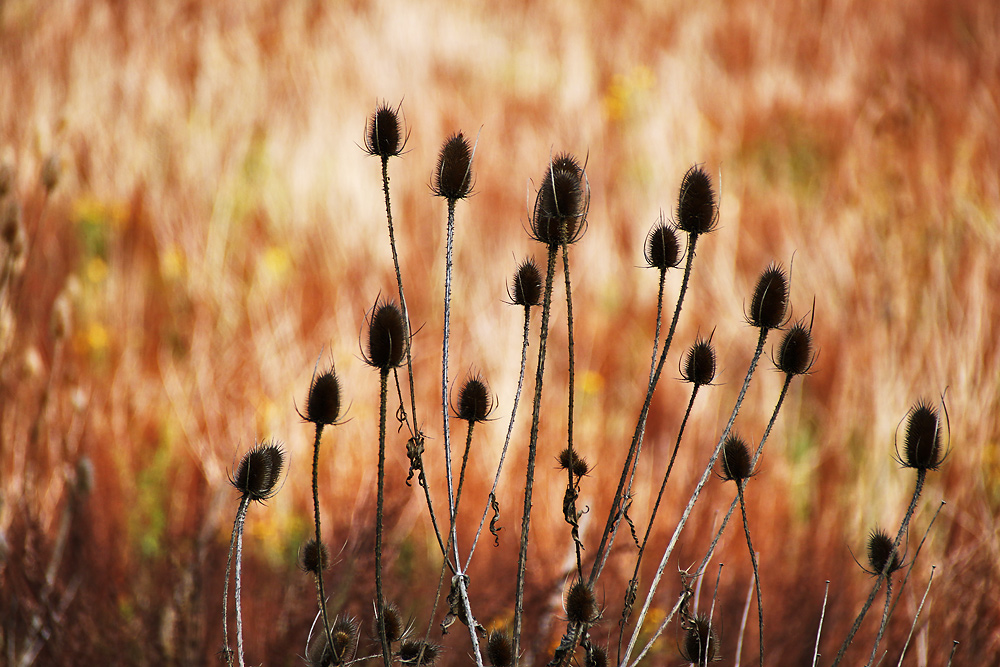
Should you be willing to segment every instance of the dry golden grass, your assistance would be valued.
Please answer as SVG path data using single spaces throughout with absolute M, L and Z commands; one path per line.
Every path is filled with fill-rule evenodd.
M 376 158 L 361 151 L 364 121 L 378 100 L 400 101 L 411 134 L 406 155 L 389 163 L 398 238 L 415 336 L 415 362 L 435 501 L 443 504 L 439 388 L 445 209 L 427 188 L 437 149 L 453 130 L 478 136 L 475 195 L 458 209 L 451 376 L 479 368 L 499 396 L 499 419 L 480 428 L 459 538 L 469 543 L 499 452 L 517 376 L 521 314 L 503 301 L 516 258 L 544 253 L 527 237 L 525 197 L 553 150 L 587 155 L 592 195 L 589 232 L 573 250 L 578 386 L 577 446 L 598 467 L 583 485 L 585 543 L 595 546 L 645 388 L 657 278 L 642 265 L 642 240 L 661 209 L 670 212 L 685 168 L 702 161 L 721 185 L 721 229 L 703 240 L 669 368 L 695 335 L 715 329 L 723 376 L 696 407 L 653 550 L 662 548 L 734 398 L 755 337 L 741 317 L 756 275 L 772 259 L 792 265 L 795 317 L 815 306 L 819 358 L 813 374 L 795 382 L 747 499 L 761 566 L 771 665 L 805 664 L 811 656 L 825 580 L 832 581 L 821 654 L 833 656 L 870 585 L 847 550 L 860 554 L 870 527 L 898 525 L 914 480 L 891 459 L 894 430 L 912 403 L 947 391 L 953 452 L 941 472 L 932 474 L 908 541 L 915 545 L 940 500 L 946 500 L 884 643 L 895 662 L 932 564 L 939 567 L 908 661 L 943 666 L 954 639 L 962 642 L 955 664 L 988 664 L 1000 653 L 1000 543 L 996 529 L 1000 498 L 1000 299 L 1000 136 L 1000 9 L 981 1 L 758 3 L 523 3 L 490 10 L 440 3 L 192 2 L 0 3 L 0 159 L 14 166 L 13 196 L 23 206 L 29 249 L 0 312 L 0 583 L 0 655 L 19 656 L 44 627 L 36 663 L 182 664 L 208 662 L 221 645 L 219 599 L 235 496 L 225 477 L 255 438 L 278 437 L 290 451 L 291 468 L 282 493 L 249 519 L 244 599 L 250 661 L 298 665 L 316 603 L 309 578 L 294 569 L 295 552 L 309 530 L 310 428 L 297 420 L 317 357 L 335 360 L 351 405 L 349 422 L 325 434 L 320 483 L 327 537 L 338 555 L 330 576 L 333 608 L 370 617 L 378 382 L 357 348 L 364 314 L 379 294 L 395 293 Z M 554 459 L 564 434 L 565 310 L 556 308 L 531 552 L 526 649 L 541 660 L 558 635 L 569 542 Z M 387 590 L 425 628 L 438 563 L 421 494 L 405 485 L 404 435 L 389 442 Z M 511 617 L 528 409 L 522 408 L 508 470 L 501 484 L 501 545 L 482 544 L 471 569 L 473 598 L 480 621 L 491 626 Z M 631 516 L 644 522 L 682 412 L 687 390 L 670 380 L 655 398 Z M 731 660 L 750 570 L 741 536 L 731 528 L 722 546 L 723 656 Z M 612 637 L 632 562 L 624 533 L 599 590 L 606 613 L 594 637 Z M 679 567 L 701 558 L 716 510 L 731 499 L 731 489 L 713 481 L 681 543 Z M 781 379 L 764 366 L 740 415 L 739 428 L 756 442 L 765 425 Z M 469 638 L 456 631 L 445 637 L 449 665 L 466 660 Z M 59 159 L 61 180 L 49 197 L 38 179 L 48 156 Z M 867 657 L 877 624 L 869 617 L 848 659 Z M 92 491 L 74 495 L 82 459 L 92 466 Z M 670 630 L 655 659 L 680 662 Z M 756 632 L 747 632 L 744 661 L 756 653 Z M 670 579 L 662 603 L 670 604 L 679 584 Z M 51 324 L 68 311 L 64 338 Z

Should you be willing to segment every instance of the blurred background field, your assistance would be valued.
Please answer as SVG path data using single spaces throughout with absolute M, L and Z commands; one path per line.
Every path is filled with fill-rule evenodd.
M 298 418 L 314 368 L 334 360 L 351 404 L 348 423 L 325 432 L 320 483 L 327 538 L 337 557 L 328 577 L 333 610 L 370 619 L 378 380 L 358 349 L 365 313 L 380 295 L 395 294 L 377 159 L 363 151 L 365 120 L 381 99 L 400 106 L 410 133 L 406 154 L 388 165 L 407 297 L 415 329 L 414 352 L 432 495 L 444 504 L 439 381 L 445 206 L 428 189 L 439 146 L 455 130 L 477 137 L 475 195 L 458 206 L 451 376 L 481 370 L 498 396 L 497 419 L 479 428 L 459 536 L 467 548 L 485 502 L 517 383 L 522 313 L 506 303 L 506 283 L 520 258 L 545 252 L 527 236 L 527 199 L 554 151 L 586 156 L 592 195 L 588 232 L 572 250 L 578 378 L 577 445 L 596 468 L 582 486 L 584 544 L 594 551 L 644 391 L 656 305 L 656 274 L 643 266 L 642 241 L 661 211 L 670 216 L 684 170 L 702 162 L 722 193 L 719 230 L 701 240 L 685 309 L 649 424 L 630 516 L 644 526 L 686 402 L 688 389 L 675 381 L 678 357 L 697 335 L 714 331 L 722 374 L 697 403 L 648 563 L 653 567 L 734 400 L 756 337 L 742 316 L 757 274 L 772 260 L 791 266 L 794 318 L 814 312 L 819 357 L 811 375 L 795 381 L 746 499 L 761 566 L 769 665 L 809 663 L 827 579 L 832 583 L 820 651 L 828 665 L 871 586 L 854 561 L 875 524 L 895 530 L 913 489 L 913 474 L 892 460 L 894 433 L 912 403 L 947 396 L 952 455 L 929 479 L 909 536 L 910 556 L 942 499 L 947 503 L 933 526 L 884 642 L 894 665 L 933 565 L 938 567 L 906 664 L 945 665 L 954 640 L 961 642 L 954 664 L 1000 664 L 1000 571 L 1000 330 L 1000 7 L 980 0 L 750 2 L 393 3 L 0 1 L 0 152 L 6 221 L 20 212 L 21 228 L 4 239 L 0 356 L 0 663 L 148 665 L 210 663 L 221 646 L 220 600 L 228 539 L 238 500 L 226 477 L 254 440 L 278 438 L 290 453 L 290 472 L 279 495 L 248 515 L 244 608 L 252 664 L 299 665 L 316 605 L 311 579 L 296 569 L 296 552 L 310 530 L 311 429 Z M 559 637 L 570 544 L 555 459 L 565 437 L 565 307 L 556 307 L 528 581 L 526 656 L 540 663 Z M 424 630 L 439 565 L 421 492 L 406 485 L 405 434 L 389 434 L 388 595 Z M 523 408 L 500 491 L 500 545 L 481 544 L 471 568 L 473 608 L 489 628 L 511 619 L 529 409 Z M 724 665 L 734 660 L 739 621 L 752 574 L 738 526 L 730 529 L 713 563 L 724 562 L 716 612 L 722 619 Z M 713 479 L 672 563 L 658 604 L 668 609 L 680 588 L 676 570 L 699 560 L 733 488 Z M 623 532 L 597 593 L 606 611 L 592 636 L 613 643 L 634 551 Z M 754 443 L 761 437 L 782 380 L 766 361 L 736 425 Z M 468 663 L 468 636 L 433 630 L 447 664 Z M 680 664 L 672 625 L 649 661 Z M 876 626 L 873 615 L 858 634 L 852 665 L 868 657 Z M 747 631 L 743 658 L 756 654 L 756 631 Z M 668 301 L 678 292 L 678 274 L 667 278 Z

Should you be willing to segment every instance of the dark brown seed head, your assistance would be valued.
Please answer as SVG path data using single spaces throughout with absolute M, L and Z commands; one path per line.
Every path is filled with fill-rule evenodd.
M 564 242 L 568 244 L 577 241 L 584 231 L 589 198 L 585 173 L 575 158 L 568 154 L 561 154 L 556 157 L 546 171 L 537 194 L 531 225 L 531 235 L 536 240 L 551 246 L 558 246 Z
M 499 630 L 494 630 L 489 633 L 487 640 L 487 654 L 491 664 L 494 667 L 510 667 L 513 663 L 513 647 L 511 638 L 507 632 Z
M 607 667 L 608 661 L 607 651 L 606 648 L 588 643 L 586 647 L 586 652 L 585 667 Z
M 595 595 L 590 586 L 583 581 L 578 579 L 571 586 L 565 600 L 565 609 L 568 619 L 571 623 L 588 624 L 595 622 L 598 618 L 599 614 Z
M 902 462 L 904 466 L 919 470 L 937 470 L 944 459 L 944 454 L 941 441 L 941 419 L 937 410 L 921 400 L 909 411 L 905 430 Z
M 684 381 L 690 382 L 699 386 L 712 384 L 716 371 L 716 355 L 709 336 L 708 340 L 699 338 L 686 353 L 681 374 Z
M 661 216 L 647 236 L 645 248 L 645 258 L 648 265 L 652 268 L 656 268 L 662 271 L 678 266 L 681 260 L 680 244 L 677 238 L 675 228 Z
M 401 645 L 398 656 L 400 662 L 405 665 L 431 665 L 436 661 L 440 654 L 440 647 L 421 640 L 404 640 Z
M 402 313 L 393 301 L 378 301 L 369 320 L 368 345 L 366 360 L 368 364 L 383 371 L 387 371 L 397 367 L 403 363 L 407 346 L 405 322 Z
M 523 306 L 536 306 L 541 303 L 542 293 L 542 278 L 539 270 L 533 259 L 529 258 L 520 263 L 508 291 L 512 304 Z
M 802 321 L 795 323 L 785 334 L 780 345 L 776 363 L 777 368 L 788 375 L 797 375 L 807 373 L 811 368 L 815 357 L 812 342 L 811 327 L 806 327 Z
M 310 667 L 332 667 L 337 664 L 335 661 L 325 632 L 314 633 L 312 641 L 308 644 L 306 652 L 306 664 Z
M 493 408 L 493 403 L 488 386 L 482 376 L 478 374 L 467 378 L 459 393 L 459 399 L 456 411 L 458 418 L 470 422 L 481 422 L 486 420 Z
M 783 268 L 779 265 L 771 263 L 762 273 L 758 279 L 751 301 L 750 309 L 747 320 L 751 325 L 762 329 L 771 329 L 780 328 L 785 322 L 788 298 L 788 278 Z
M 737 434 L 733 433 L 726 439 L 721 453 L 720 476 L 723 480 L 741 482 L 753 475 L 752 464 L 752 456 L 746 442 Z
M 400 640 L 407 632 L 407 628 L 398 609 L 394 604 L 387 603 L 382 606 L 381 614 L 377 613 L 374 620 L 373 637 L 379 638 L 379 616 L 384 618 L 385 631 L 387 640 L 390 644 Z
M 893 539 L 883 530 L 877 528 L 871 532 L 868 541 L 868 562 L 871 569 L 869 573 L 875 576 L 880 574 L 891 559 L 888 574 L 892 574 L 902 566 L 899 557 L 898 550 L 893 550 Z
M 683 644 L 680 648 L 682 658 L 697 665 L 721 659 L 719 655 L 719 641 L 714 629 L 711 625 L 707 615 L 698 615 L 686 631 Z
M 717 222 L 717 206 L 710 176 L 698 165 L 694 165 L 686 172 L 683 178 L 678 199 L 676 220 L 678 229 L 696 236 L 710 232 L 714 229 Z
M 348 617 L 338 617 L 330 628 L 330 634 L 332 639 L 333 649 L 333 658 L 336 664 L 341 664 L 348 659 L 356 644 L 355 642 L 358 629 L 358 625 L 355 619 Z
M 590 469 L 589 465 L 585 458 L 581 457 L 575 449 L 571 451 L 568 447 L 562 450 L 558 457 L 559 464 L 559 468 L 566 470 L 572 467 L 574 477 L 579 478 L 585 476 L 589 473 Z
M 394 109 L 385 102 L 380 102 L 368 120 L 365 135 L 366 148 L 369 154 L 385 158 L 399 155 L 405 146 L 406 142 L 399 116 L 399 107 Z
M 340 415 L 341 403 L 341 393 L 340 382 L 335 372 L 332 368 L 315 377 L 310 387 L 307 400 L 305 420 L 317 425 L 332 425 L 336 423 Z
M 299 559 L 299 566 L 303 571 L 318 574 L 329 567 L 329 563 L 328 550 L 324 544 L 318 543 L 314 538 L 307 541 L 302 548 Z
M 472 148 L 460 131 L 446 140 L 440 152 L 432 186 L 434 194 L 450 200 L 456 200 L 464 198 L 470 194 L 472 185 Z
M 272 497 L 277 491 L 277 483 L 284 465 L 284 451 L 276 441 L 260 442 L 244 455 L 237 469 L 236 475 L 230 480 L 234 487 L 244 495 L 255 501 L 262 502 Z

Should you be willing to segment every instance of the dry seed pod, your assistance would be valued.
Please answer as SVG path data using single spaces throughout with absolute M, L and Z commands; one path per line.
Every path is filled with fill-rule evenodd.
M 539 269 L 532 259 L 526 259 L 518 266 L 511 285 L 508 289 L 508 294 L 513 304 L 527 307 L 540 305 L 542 296 L 542 277 Z
M 510 636 L 507 632 L 499 630 L 493 630 L 488 634 L 487 643 L 487 655 L 490 662 L 493 667 L 511 667 L 513 664 L 513 645 Z
M 943 461 L 946 455 L 941 442 L 942 425 L 940 416 L 937 410 L 923 401 L 919 401 L 908 413 L 904 439 L 903 455 L 899 460 L 903 466 L 919 470 L 937 470 Z
M 710 176 L 698 165 L 694 165 L 684 175 L 680 189 L 677 206 L 676 220 L 678 229 L 695 236 L 714 231 L 718 217 L 718 211 Z
M 871 532 L 868 542 L 868 562 L 871 570 L 865 570 L 873 576 L 878 576 L 892 557 L 887 574 L 891 574 L 902 567 L 898 552 L 898 550 L 893 549 L 893 539 L 883 530 L 877 528 Z
M 325 544 L 319 543 L 318 544 L 314 538 L 309 540 L 303 545 L 300 557 L 299 566 L 303 571 L 318 574 L 329 567 L 329 560 L 328 551 Z
M 586 645 L 586 650 L 585 667 L 607 667 L 608 661 L 607 651 L 604 647 L 593 645 L 589 641 Z
M 400 662 L 405 665 L 431 665 L 438 659 L 440 652 L 440 647 L 421 640 L 406 640 L 402 642 L 398 655 Z
M 585 172 L 576 159 L 571 154 L 558 154 L 546 171 L 537 194 L 531 224 L 531 235 L 536 240 L 551 246 L 557 246 L 563 243 L 571 244 L 579 239 L 586 227 L 586 216 L 589 205 L 589 192 Z
M 586 476 L 590 470 L 588 462 L 578 454 L 576 450 L 571 450 L 567 447 L 562 450 L 558 457 L 559 467 L 564 470 L 568 469 L 572 466 L 574 478 L 580 478 Z
M 284 452 L 279 443 L 275 441 L 269 441 L 256 444 L 253 448 L 244 455 L 237 469 L 235 476 L 230 479 L 231 484 L 244 495 L 255 501 L 262 502 L 274 496 L 277 492 L 277 483 L 284 465 Z
M 712 345 L 711 336 L 707 339 L 699 338 L 687 352 L 684 358 L 681 374 L 683 380 L 699 386 L 710 385 L 714 379 L 716 371 L 716 355 Z
M 408 135 L 404 138 L 402 124 L 399 117 L 399 105 L 394 109 L 385 102 L 380 102 L 369 118 L 366 126 L 365 137 L 366 149 L 369 154 L 386 158 L 399 155 L 405 147 Z
M 332 640 L 332 656 L 336 664 L 341 664 L 350 657 L 350 653 L 355 645 L 355 640 L 357 635 L 358 627 L 356 620 L 350 617 L 338 617 L 330 629 L 330 633 Z
M 663 271 L 669 268 L 674 268 L 678 266 L 682 258 L 679 242 L 677 238 L 675 228 L 664 220 L 662 213 L 659 219 L 647 236 L 644 252 L 646 261 L 649 267 Z
M 482 422 L 486 420 L 493 408 L 494 404 L 491 398 L 489 389 L 481 375 L 477 374 L 467 379 L 460 390 L 457 408 L 453 408 L 458 418 L 470 422 Z
M 470 194 L 472 186 L 472 148 L 462 133 L 459 132 L 446 140 L 440 152 L 433 180 L 432 190 L 435 195 L 451 200 L 456 200 L 464 198 Z
M 592 589 L 584 581 L 577 579 L 566 594 L 565 607 L 567 618 L 571 623 L 588 624 L 595 622 L 599 616 L 596 598 Z
M 370 365 L 383 371 L 387 371 L 397 367 L 403 363 L 407 344 L 405 322 L 401 312 L 394 302 L 382 300 L 377 303 L 369 320 L 368 345 L 365 361 Z
M 408 633 L 408 628 L 404 623 L 401 615 L 397 607 L 391 603 L 384 603 L 380 614 L 377 610 L 374 620 L 373 627 L 373 637 L 378 638 L 379 634 L 379 616 L 383 617 L 387 641 L 391 644 L 403 638 Z
M 803 321 L 798 321 L 783 336 L 775 364 L 777 368 L 788 375 L 801 375 L 809 372 L 815 359 L 811 334 L 811 325 L 807 328 Z
M 719 641 L 714 629 L 711 625 L 707 615 L 698 614 L 686 631 L 683 643 L 680 649 L 681 656 L 687 661 L 698 665 L 708 662 L 720 660 L 719 651 Z
M 772 263 L 759 276 L 751 301 L 750 309 L 747 320 L 750 325 L 763 329 L 772 329 L 779 328 L 785 323 L 788 299 L 788 278 L 783 268 L 779 265 Z
M 331 368 L 314 378 L 310 387 L 306 405 L 305 420 L 317 425 L 335 425 L 340 415 L 341 405 L 341 391 L 340 382 L 333 368 Z
M 726 440 L 720 457 L 721 463 L 719 476 L 725 481 L 731 481 L 742 482 L 753 475 L 752 464 L 752 456 L 746 442 L 738 434 L 732 433 Z

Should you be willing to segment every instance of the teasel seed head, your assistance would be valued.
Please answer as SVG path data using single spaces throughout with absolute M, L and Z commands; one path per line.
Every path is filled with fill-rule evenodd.
M 351 617 L 346 616 L 342 617 L 338 617 L 330 628 L 330 633 L 332 640 L 333 658 L 336 664 L 341 664 L 347 660 L 353 650 L 358 630 L 358 625 L 356 620 Z
M 809 372 L 815 360 L 815 354 L 812 339 L 812 321 L 807 328 L 804 322 L 800 320 L 791 326 L 783 336 L 775 362 L 775 366 L 781 371 L 790 376 L 805 374 Z
M 491 665 L 494 667 L 510 667 L 514 664 L 513 655 L 513 646 L 511 638 L 508 632 L 500 630 L 494 630 L 488 633 L 487 642 L 487 655 Z
M 675 227 L 666 222 L 661 212 L 660 218 L 647 235 L 644 254 L 648 266 L 663 271 L 667 269 L 677 267 L 680 263 L 682 256 L 679 242 L 676 235 Z
M 589 187 L 587 183 L 585 171 L 573 155 L 564 153 L 556 156 L 546 171 L 537 193 L 531 224 L 531 236 L 536 240 L 551 246 L 557 246 L 563 243 L 572 244 L 581 237 L 586 227 L 586 217 L 589 206 Z
M 684 356 L 681 376 L 684 381 L 692 383 L 698 386 L 710 385 L 713 381 L 716 373 L 717 362 L 715 350 L 711 343 L 712 335 L 708 339 L 698 338 Z
M 533 260 L 529 258 L 520 263 L 508 290 L 508 294 L 513 304 L 527 307 L 540 305 L 542 297 L 542 277 L 539 269 Z
M 404 135 L 404 131 L 399 114 L 400 104 L 394 109 L 387 103 L 383 101 L 377 105 L 375 110 L 368 119 L 365 132 L 365 139 L 366 149 L 369 154 L 386 158 L 400 155 L 404 148 L 409 135 Z
M 436 661 L 440 654 L 440 647 L 421 640 L 406 640 L 402 642 L 398 655 L 399 661 L 405 665 L 432 665 Z
M 309 667 L 332 667 L 336 664 L 327 636 L 325 632 L 319 632 L 314 634 L 311 641 L 307 646 L 305 659 L 306 663 Z
M 698 165 L 693 165 L 685 174 L 682 180 L 678 199 L 676 219 L 678 229 L 695 236 L 707 233 L 714 230 L 718 220 L 718 211 L 715 195 L 710 176 Z
M 743 438 L 737 434 L 731 433 L 724 443 L 720 458 L 721 460 L 719 477 L 725 481 L 734 481 L 740 483 L 753 475 L 752 462 L 752 457 L 749 447 Z
M 472 165 L 473 149 L 462 133 L 460 131 L 446 140 L 440 152 L 431 190 L 436 195 L 451 200 L 463 199 L 470 194 L 472 187 Z
M 584 581 L 577 579 L 570 588 L 566 596 L 565 607 L 567 618 L 571 623 L 584 624 L 591 624 L 599 618 L 599 612 L 595 595 L 591 587 Z
M 341 390 L 340 381 L 332 367 L 314 378 L 310 387 L 306 405 L 305 420 L 318 426 L 323 425 L 335 425 L 340 416 L 341 406 Z
M 314 538 L 307 541 L 303 546 L 300 555 L 299 567 L 304 571 L 318 575 L 329 567 L 329 557 L 327 547 L 322 543 L 318 543 Z
M 405 637 L 409 630 L 408 626 L 404 622 L 398 608 L 393 603 L 384 603 L 380 613 L 377 609 L 373 625 L 373 638 L 379 638 L 379 616 L 383 617 L 387 641 L 391 644 Z
M 48 155 L 42 165 L 41 177 L 41 181 L 47 195 L 51 193 L 58 184 L 61 174 L 61 162 L 59 154 L 54 152 Z
M 562 450 L 558 457 L 559 464 L 559 468 L 566 470 L 572 467 L 574 478 L 580 478 L 586 476 L 590 471 L 590 467 L 585 458 L 581 457 L 575 449 L 571 451 L 568 447 Z
M 695 617 L 686 631 L 680 651 L 682 658 L 693 664 L 700 665 L 706 662 L 716 661 L 721 659 L 719 655 L 719 641 L 716 633 L 709 620 L 708 615 L 700 614 Z
M 937 409 L 921 400 L 907 413 L 902 456 L 897 452 L 897 459 L 903 466 L 918 470 L 929 471 L 938 470 L 947 455 L 941 441 L 942 429 L 941 416 Z
M 585 667 L 607 667 L 608 663 L 608 657 L 606 648 L 588 643 L 586 645 L 586 650 Z
M 750 310 L 746 318 L 750 325 L 763 329 L 775 329 L 785 325 L 789 291 L 788 278 L 783 268 L 779 265 L 772 263 L 759 276 L 751 301 Z
M 458 404 L 452 408 L 458 418 L 473 423 L 486 421 L 495 404 L 487 384 L 480 374 L 476 374 L 467 378 L 460 390 Z
M 893 539 L 883 530 L 877 528 L 869 534 L 867 553 L 869 565 L 871 569 L 866 571 L 873 576 L 878 576 L 889 562 L 891 556 L 891 564 L 889 564 L 888 575 L 903 567 L 897 550 L 893 549 Z
M 391 301 L 380 300 L 376 304 L 368 321 L 368 343 L 365 361 L 373 367 L 385 372 L 397 367 L 403 363 L 407 346 L 406 327 L 403 315 L 397 305 Z
M 258 443 L 245 454 L 238 467 L 235 476 L 229 479 L 233 486 L 244 495 L 254 501 L 261 502 L 268 500 L 276 494 L 278 489 L 277 484 L 284 465 L 284 451 L 279 443 L 274 440 Z

